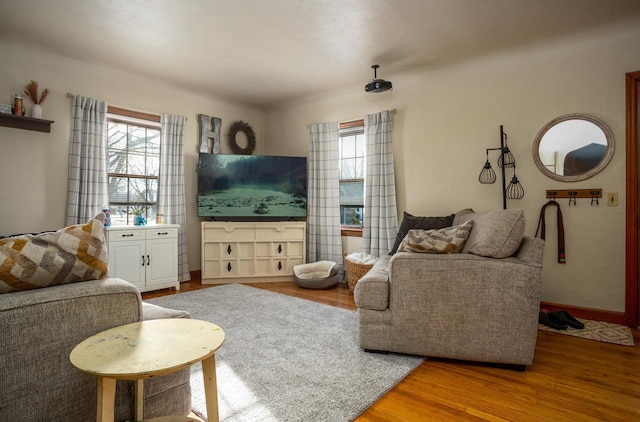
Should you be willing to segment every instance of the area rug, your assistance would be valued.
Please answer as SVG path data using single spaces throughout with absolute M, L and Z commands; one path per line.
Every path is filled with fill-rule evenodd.
M 586 326 L 582 329 L 577 329 L 569 327 L 565 330 L 560 330 L 554 329 L 539 323 L 539 330 L 551 332 L 604 342 L 628 346 L 634 346 L 633 334 L 629 328 L 623 325 L 577 318 Z
M 216 354 L 220 421 L 246 421 L 352 421 L 421 363 L 424 359 L 406 355 L 366 353 L 357 344 L 357 312 L 342 309 L 239 284 L 230 284 L 152 299 L 147 302 L 170 308 L 185 310 L 191 313 L 192 318 L 213 322 L 225 330 L 225 342 Z M 201 368 L 199 364 L 192 367 L 192 406 L 196 414 L 206 416 Z

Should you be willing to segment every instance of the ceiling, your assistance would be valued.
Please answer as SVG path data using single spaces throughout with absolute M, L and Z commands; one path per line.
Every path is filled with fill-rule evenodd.
M 538 42 L 543 42 L 640 16 L 640 0 L 257 0 L 0 0 L 0 37 L 19 39 L 79 60 L 160 79 L 200 93 L 264 108 L 338 87 L 363 86 L 373 78 L 372 64 L 381 64 L 377 77 L 394 81 L 392 75 L 415 67 L 440 66 L 449 62 Z

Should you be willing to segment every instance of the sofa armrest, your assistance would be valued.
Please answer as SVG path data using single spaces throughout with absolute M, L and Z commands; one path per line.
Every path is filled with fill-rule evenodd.
M 92 415 L 95 411 L 96 378 L 82 373 L 70 364 L 69 355 L 72 349 L 85 338 L 112 327 L 139 321 L 142 317 L 141 297 L 137 287 L 118 278 L 88 281 L 0 295 L 0 326 L 3 332 L 0 341 L 0 420 L 41 420 L 45 414 L 48 420 L 67 420 L 70 415 Z
M 392 256 L 383 256 L 378 259 L 374 265 L 357 283 L 354 290 L 354 300 L 358 308 L 362 308 L 376 310 L 384 310 L 388 308 L 389 290 L 389 263 Z
M 518 250 L 514 255 L 514 257 L 523 262 L 533 265 L 542 266 L 545 241 L 541 239 L 525 236 L 522 241 L 520 246 Z

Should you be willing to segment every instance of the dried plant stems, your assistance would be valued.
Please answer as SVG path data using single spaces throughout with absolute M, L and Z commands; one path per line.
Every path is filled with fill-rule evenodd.
M 49 92 L 46 88 L 42 93 L 42 94 L 38 99 L 38 82 L 31 80 L 32 81 L 28 84 L 24 93 L 27 94 L 34 104 L 41 104 L 47 96 Z

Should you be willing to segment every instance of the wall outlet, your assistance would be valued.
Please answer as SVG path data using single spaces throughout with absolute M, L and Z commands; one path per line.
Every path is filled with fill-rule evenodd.
M 607 206 L 618 206 L 618 193 L 616 192 L 608 192 L 606 198 L 607 202 Z

